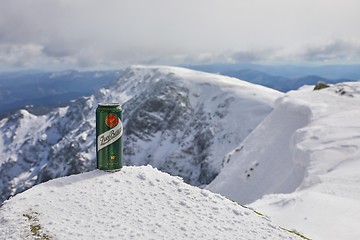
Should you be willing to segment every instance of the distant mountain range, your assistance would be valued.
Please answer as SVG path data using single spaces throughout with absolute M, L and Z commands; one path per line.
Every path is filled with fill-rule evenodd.
M 338 66 L 307 67 L 293 66 L 270 66 L 250 64 L 215 64 L 211 65 L 189 66 L 189 68 L 207 72 L 216 73 L 241 79 L 253 83 L 265 86 L 284 92 L 297 89 L 304 85 L 314 85 L 320 81 L 331 84 L 335 84 L 341 82 L 350 82 L 360 80 L 360 65 Z
M 102 87 L 108 85 L 110 81 L 116 80 L 119 76 L 119 71 L 96 71 L 80 72 L 73 70 L 58 72 L 28 71 L 5 73 L 0 73 L 0 119 L 9 115 L 20 108 L 24 108 L 35 114 L 44 114 L 56 107 L 67 105 L 69 101 L 84 96 L 90 95 Z
M 315 75 L 332 80 L 339 79 L 343 79 L 360 80 L 360 64 L 342 65 L 313 65 L 309 66 L 303 65 L 272 65 L 250 64 L 210 64 L 206 65 L 188 65 L 185 67 L 192 69 L 208 72 L 215 73 L 223 73 L 249 69 L 266 73 L 270 75 L 277 76 L 281 76 L 286 78 L 295 79 L 303 77 L 310 75 Z
M 305 85 L 314 85 L 319 82 L 324 82 L 330 84 L 335 84 L 341 82 L 350 82 L 355 80 L 347 79 L 334 79 L 334 80 L 315 75 L 309 75 L 304 77 L 294 78 L 289 78 L 278 76 L 274 76 L 260 71 L 249 69 L 245 69 L 243 70 L 222 72 L 221 74 L 224 75 L 234 77 L 253 83 L 269 87 L 283 92 L 287 92 L 291 90 L 296 90 L 301 87 Z
M 35 71 L 30 71 L 10 72 L 0 73 L 0 119 L 10 115 L 19 109 L 25 109 L 36 115 L 40 115 L 48 113 L 57 107 L 67 106 L 71 100 L 90 95 L 107 85 L 118 78 L 121 70 L 105 71 L 93 71 L 81 72 L 73 70 L 69 70 L 60 72 L 46 72 L 37 70 Z M 275 89 L 284 92 L 291 90 L 295 90 L 304 85 L 314 85 L 320 81 L 334 84 L 340 82 L 346 82 L 355 81 L 360 79 L 360 65 L 342 65 L 314 67 L 288 66 L 273 66 L 250 64 L 210 64 L 212 65 L 186 66 L 191 69 L 224 75 L 233 77 Z

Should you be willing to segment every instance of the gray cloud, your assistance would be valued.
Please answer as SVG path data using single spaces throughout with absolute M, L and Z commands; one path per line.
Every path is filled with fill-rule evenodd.
M 311 61 L 320 61 L 324 62 L 328 61 L 337 60 L 360 61 L 360 42 L 351 41 L 347 41 L 339 39 L 337 39 L 326 43 L 313 45 L 308 47 L 305 47 L 303 51 L 300 55 L 304 60 Z
M 72 67 L 114 67 L 130 64 L 184 64 L 217 62 L 259 62 L 286 61 L 290 58 L 305 61 L 321 61 L 325 59 L 358 58 L 352 52 L 357 49 L 357 44 L 350 45 L 348 39 L 360 40 L 360 32 L 356 24 L 360 19 L 360 14 L 355 10 L 360 8 L 360 2 L 356 0 L 330 1 L 321 0 L 315 1 L 300 1 L 274 0 L 270 2 L 262 2 L 242 0 L 180 0 L 154 0 L 150 1 L 142 0 L 79 0 L 75 1 L 65 0 L 20 0 L 14 1 L 0 0 L 0 67 L 9 68 L 18 66 L 37 67 L 75 65 Z M 308 42 L 325 42 L 331 42 L 320 46 L 313 45 L 308 46 Z M 333 35 L 342 40 L 331 41 Z M 302 50 L 296 50 L 300 45 Z M 324 9 L 319 13 L 318 9 Z

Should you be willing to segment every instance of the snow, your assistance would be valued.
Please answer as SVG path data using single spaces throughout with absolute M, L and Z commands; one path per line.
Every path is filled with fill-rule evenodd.
M 291 149 L 284 147 L 290 142 L 295 131 L 306 124 L 309 120 L 309 109 L 298 103 L 290 101 L 286 98 L 277 101 L 277 105 L 270 117 L 266 118 L 257 128 L 255 132 L 248 137 L 241 145 L 241 147 L 231 153 L 231 159 L 226 167 L 208 187 L 212 191 L 220 193 L 230 198 L 245 204 L 249 203 L 268 193 L 291 192 L 297 188 L 304 175 L 301 166 L 300 167 L 294 162 L 288 161 L 292 154 Z M 240 157 L 246 159 L 240 163 L 237 159 Z M 260 185 L 258 181 L 260 177 L 264 182 Z M 267 161 L 262 159 L 273 158 L 273 161 Z M 231 176 L 232 180 L 231 184 L 227 179 Z M 234 188 L 228 188 L 229 184 L 234 185 Z M 246 182 L 246 184 L 239 184 L 239 181 Z M 287 124 L 283 123 L 285 118 Z
M 98 170 L 73 176 L 56 179 L 36 186 L 8 200 L 0 209 L 0 239 L 6 239 L 132 239 L 267 239 L 302 239 L 296 235 L 274 225 L 268 219 L 221 196 L 186 184 L 179 178 L 161 172 L 149 166 L 141 167 L 124 167 L 121 171 L 114 173 L 109 173 Z
M 161 70 L 162 75 L 166 75 L 180 86 L 189 90 L 189 94 L 190 105 L 198 112 L 203 112 L 205 116 L 203 120 L 204 124 L 207 120 L 213 126 L 210 130 L 210 134 L 214 136 L 214 140 L 209 138 L 208 142 L 214 141 L 209 154 L 211 156 L 208 162 L 211 167 L 219 171 L 225 153 L 230 151 L 237 143 L 242 141 L 256 125 L 262 121 L 264 117 L 270 112 L 274 102 L 282 93 L 265 87 L 249 83 L 238 79 L 176 67 L 160 66 L 138 66 L 133 68 L 135 72 L 139 75 L 152 71 Z M 164 142 L 163 144 L 156 147 L 151 143 L 148 149 L 154 149 L 154 155 L 158 157 L 154 160 L 159 163 L 166 159 L 166 155 L 169 149 L 173 149 L 174 144 L 170 142 Z M 182 143 L 192 142 L 192 138 L 185 135 L 182 138 Z M 186 149 L 178 147 L 177 155 L 181 155 Z M 137 88 L 146 86 L 138 84 Z M 159 166 L 166 165 L 162 163 L 154 166 Z M 144 80 L 144 76 L 136 78 Z M 146 158 L 140 154 L 142 160 Z M 184 161 L 183 164 L 192 165 Z M 146 146 L 145 142 L 140 146 Z M 193 166 L 183 168 L 188 169 Z
M 0 166 L 1 166 L 3 162 L 4 162 L 6 158 L 5 157 L 5 153 L 4 153 L 3 150 L 0 151 Z M 5 148 L 5 143 L 3 137 L 0 137 L 0 149 L 5 149 L 3 148 Z M 9 119 L 5 118 L 0 120 L 0 128 L 6 124 L 8 120 Z M 4 135 L 6 137 L 10 137 L 6 135 L 6 132 Z
M 171 67 L 140 67 L 130 67 L 111 89 L 103 89 L 97 95 L 75 101 L 68 107 L 59 109 L 49 115 L 37 117 L 24 110 L 6 119 L 1 120 L 0 155 L 1 176 L 4 183 L 1 195 L 8 190 L 13 195 L 49 178 L 63 176 L 78 167 L 77 172 L 93 170 L 95 155 L 93 140 L 95 125 L 94 114 L 97 102 L 128 102 L 124 107 L 125 124 L 133 122 L 143 116 L 156 123 L 165 122 L 165 116 L 174 112 L 174 107 L 162 111 L 151 106 L 145 110 L 147 101 L 172 101 L 178 109 L 175 123 L 153 132 L 146 124 L 135 126 L 133 131 L 138 130 L 132 137 L 132 153 L 124 157 L 128 163 L 141 165 L 149 163 L 171 174 L 181 174 L 189 182 L 200 184 L 199 177 L 212 171 L 220 175 L 203 190 L 188 185 L 178 179 L 148 167 L 124 167 L 122 171 L 112 174 L 96 171 L 47 182 L 12 198 L 0 208 L 0 239 L 32 239 L 31 226 L 41 226 L 41 231 L 36 233 L 59 239 L 117 238 L 121 236 L 125 239 L 214 239 L 287 239 L 295 236 L 274 226 L 279 225 L 300 232 L 310 238 L 324 240 L 341 239 L 358 240 L 360 235 L 358 225 L 360 221 L 360 83 L 342 83 L 317 91 L 312 91 L 312 87 L 304 87 L 297 91 L 292 91 L 284 95 L 273 90 L 228 77 Z M 252 211 L 207 190 L 218 193 L 267 215 L 267 219 Z M 130 136 L 124 136 L 124 141 L 129 140 Z M 210 175 L 204 180 L 212 179 Z
M 207 188 L 212 191 L 220 193 L 232 199 L 248 205 L 271 217 L 273 221 L 289 228 L 294 228 L 312 238 L 329 240 L 342 239 L 352 240 L 359 239 L 360 231 L 358 225 L 360 221 L 360 179 L 359 175 L 360 165 L 360 82 L 338 84 L 319 91 L 313 91 L 309 88 L 303 88 L 298 91 L 292 91 L 276 101 L 274 110 L 245 140 L 238 148 L 227 155 L 227 163 L 214 181 Z
M 175 67 L 161 66 L 133 66 L 126 71 L 113 87 L 107 91 L 102 89 L 103 101 L 129 101 L 124 104 L 124 125 L 130 135 L 124 134 L 125 153 L 126 163 L 140 165 L 149 164 L 175 175 L 180 175 L 188 182 L 195 185 L 208 184 L 220 170 L 224 155 L 231 150 L 249 134 L 264 118 L 272 109 L 274 101 L 283 94 L 277 91 L 233 78 Z M 153 128 L 144 129 L 148 123 Z M 153 127 L 159 128 L 155 133 Z
M 2 138 L 0 135 L 0 166 L 5 162 L 7 158 L 6 154 L 7 150 L 11 155 L 16 156 L 11 159 L 16 160 L 17 158 L 15 152 L 19 152 L 19 148 L 23 145 L 24 142 L 33 143 L 34 136 L 37 136 L 40 131 L 38 131 L 45 128 L 46 117 L 42 116 L 36 116 L 32 114 L 25 110 L 21 110 L 10 118 L 5 118 L 0 121 L 0 129 L 4 130 Z M 6 125 L 7 129 L 3 129 Z M 10 153 L 14 151 L 14 154 Z
M 159 69 L 164 73 L 166 73 L 170 76 L 175 75 L 177 78 L 177 82 L 181 81 L 183 85 L 187 86 L 190 91 L 190 96 L 192 97 L 190 100 L 192 105 L 198 105 L 196 104 L 207 102 L 207 99 L 212 99 L 219 92 L 232 92 L 245 99 L 260 101 L 271 105 L 274 100 L 282 95 L 282 93 L 273 89 L 247 82 L 239 79 L 216 74 L 197 71 L 179 67 L 159 66 L 133 66 L 132 69 L 139 69 L 145 73 L 147 72 L 143 70 L 155 70 Z M 212 110 L 216 109 L 216 105 L 207 105 L 205 106 Z
M 134 66 L 121 71 L 120 77 L 105 89 L 101 89 L 97 94 L 72 101 L 67 107 L 59 108 L 44 116 L 34 116 L 23 110 L 0 123 L 0 203 L 14 194 L 21 192 L 32 186 L 53 178 L 93 170 L 95 166 L 95 112 L 98 102 L 119 102 L 123 104 L 124 127 L 125 131 L 123 139 L 124 147 L 124 165 L 145 165 L 150 164 L 164 171 L 184 178 L 186 182 L 196 185 L 208 184 L 220 171 L 224 156 L 241 142 L 272 110 L 274 101 L 283 94 L 277 91 L 245 82 L 238 79 L 180 68 L 160 66 Z

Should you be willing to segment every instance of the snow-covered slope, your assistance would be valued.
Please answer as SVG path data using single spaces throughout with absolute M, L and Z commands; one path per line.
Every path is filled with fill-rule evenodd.
M 207 184 L 219 173 L 224 156 L 233 149 L 271 112 L 275 99 L 283 95 L 276 91 L 232 78 L 174 67 L 152 67 L 134 66 L 123 71 L 120 78 L 107 89 L 102 89 L 97 95 L 81 98 L 73 102 L 67 107 L 58 109 L 50 114 L 37 117 L 24 110 L 0 122 L 0 202 L 13 195 L 39 183 L 61 176 L 93 170 L 95 166 L 95 110 L 98 102 L 119 102 L 123 104 L 125 133 L 123 138 L 124 146 L 124 160 L 126 165 L 143 165 L 150 164 L 166 172 L 183 177 L 185 181 L 195 185 Z
M 179 177 L 173 177 L 149 166 L 145 167 L 124 167 L 121 171 L 114 173 L 108 173 L 97 170 L 91 172 L 53 180 L 35 187 L 18 195 L 6 202 L 0 209 L 0 239 L 6 239 L 139 239 L 240 239 L 244 240 L 257 239 L 302 239 L 296 235 L 278 227 L 265 218 L 219 195 L 185 184 Z
M 208 187 L 212 191 L 220 193 L 244 204 L 248 204 L 256 200 L 251 206 L 266 214 L 285 226 L 298 229 L 315 239 L 343 239 L 352 240 L 359 239 L 360 233 L 360 168 L 360 82 L 339 84 L 317 91 L 307 88 L 297 91 L 290 92 L 276 102 L 274 111 L 252 132 L 242 144 L 228 155 L 224 169 Z

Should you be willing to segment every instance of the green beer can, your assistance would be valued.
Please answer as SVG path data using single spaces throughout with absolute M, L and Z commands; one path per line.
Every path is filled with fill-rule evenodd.
M 97 168 L 101 170 L 113 172 L 121 169 L 123 165 L 122 158 L 123 158 L 122 141 L 123 128 L 122 117 L 122 110 L 120 104 L 114 103 L 99 103 L 96 112 L 96 140 L 97 162 Z

